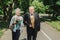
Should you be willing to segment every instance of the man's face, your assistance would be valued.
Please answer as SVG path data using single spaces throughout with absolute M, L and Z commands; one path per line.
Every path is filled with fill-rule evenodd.
M 34 7 L 29 7 L 29 11 L 31 15 L 32 14 L 34 13 Z

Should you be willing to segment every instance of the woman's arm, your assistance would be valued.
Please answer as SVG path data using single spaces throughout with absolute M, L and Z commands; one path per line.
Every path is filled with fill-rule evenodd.
M 23 17 L 21 17 L 22 20 L 21 23 L 22 28 L 24 25 L 23 21 Z
M 15 22 L 14 21 L 14 16 L 13 16 L 10 22 L 9 28 L 11 28 L 9 29 L 13 28 L 13 26 L 17 23 Z

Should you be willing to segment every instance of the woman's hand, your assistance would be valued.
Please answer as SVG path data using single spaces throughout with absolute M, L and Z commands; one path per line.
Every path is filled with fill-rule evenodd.
M 17 22 L 15 20 L 14 23 L 11 25 L 15 25 Z
M 11 29 L 11 26 L 9 26 L 9 29 Z
M 13 26 L 9 26 L 9 29 L 12 30 L 13 28 Z

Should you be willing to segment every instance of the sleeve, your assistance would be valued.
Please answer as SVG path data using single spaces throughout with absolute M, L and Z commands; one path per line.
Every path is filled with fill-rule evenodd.
M 37 23 L 38 27 L 38 31 L 40 31 L 40 19 L 39 15 L 37 15 L 38 21 L 38 25 Z
M 14 21 L 14 17 L 11 18 L 13 19 L 11 19 L 9 27 L 11 27 Z
M 23 22 L 23 17 L 21 17 L 22 21 L 21 19 L 20 31 L 22 34 L 24 25 Z
M 24 15 L 23 19 L 24 17 L 23 21 L 24 25 L 27 25 L 26 20 L 27 22 L 27 14 L 24 14 Z
M 23 17 L 21 17 L 22 21 L 21 19 L 21 27 L 23 27 L 24 26 L 23 21 Z
M 24 18 L 23 21 L 24 25 L 29 26 L 31 24 L 29 20 L 28 22 L 29 18 L 29 14 L 24 14 Z

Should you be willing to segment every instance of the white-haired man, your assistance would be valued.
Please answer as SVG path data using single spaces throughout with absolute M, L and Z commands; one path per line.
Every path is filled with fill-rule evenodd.
M 15 11 L 15 15 L 12 17 L 9 28 L 12 30 L 12 40 L 19 40 L 20 32 L 23 25 L 23 17 L 21 16 L 20 15 L 21 10 L 18 8 L 16 8 Z
M 29 7 L 29 13 L 24 15 L 24 23 L 27 26 L 27 40 L 36 40 L 36 37 L 37 37 L 37 32 L 40 30 L 40 20 L 39 20 L 39 15 L 35 13 L 34 8 L 33 6 L 31 6 Z M 32 37 L 33 37 L 33 38 Z M 32 38 L 32 39 L 31 39 Z

